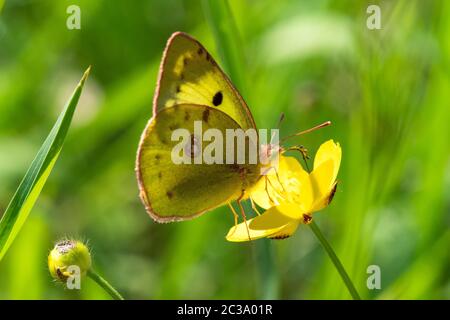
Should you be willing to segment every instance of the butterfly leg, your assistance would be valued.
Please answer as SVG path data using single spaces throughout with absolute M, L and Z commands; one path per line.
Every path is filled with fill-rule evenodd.
M 283 153 L 289 151 L 296 151 L 300 152 L 304 161 L 306 167 L 308 171 L 310 171 L 309 168 L 307 161 L 307 160 L 311 159 L 310 158 L 308 154 L 308 150 L 303 146 L 292 146 L 287 149 L 283 150 Z
M 252 198 L 251 197 L 249 198 L 251 203 L 252 209 L 258 214 L 256 215 L 261 215 L 260 213 L 256 207 L 256 206 Z
M 246 190 L 242 190 L 242 192 L 239 198 L 236 200 L 238 204 L 242 217 L 246 227 L 249 241 L 251 241 L 252 240 L 250 235 L 250 231 L 249 230 L 247 221 L 244 209 L 242 205 L 242 198 L 244 197 L 245 191 Z
M 275 172 L 275 173 L 277 180 L 283 191 L 283 192 L 287 192 L 286 191 L 282 183 L 277 170 L 275 167 L 271 167 Z M 272 183 L 269 178 L 267 178 L 269 183 L 273 190 L 277 192 L 279 195 L 279 193 Z
M 278 193 L 277 189 L 275 187 L 270 179 L 269 178 L 267 179 L 269 184 L 274 191 Z M 278 173 L 276 176 L 278 177 Z
M 269 200 L 272 204 L 276 204 L 271 197 L 268 191 L 268 186 L 269 184 L 273 190 L 281 197 L 283 198 L 283 193 L 282 193 L 276 188 L 275 187 L 270 179 L 266 176 L 266 183 L 265 190 L 268 196 Z M 286 191 L 279 177 L 278 173 L 275 168 L 274 168 L 278 182 L 279 183 L 281 187 L 283 192 L 285 192 Z M 267 183 L 268 181 L 268 184 Z
M 238 215 L 235 210 L 231 203 L 228 203 L 228 205 L 232 212 L 233 213 L 235 226 L 236 227 L 238 223 Z
M 268 180 L 270 183 L 268 176 L 266 176 L 268 175 L 264 176 L 265 180 L 265 191 L 268 197 L 269 201 L 271 204 L 275 204 L 275 203 L 270 195 L 269 191 L 268 190 Z

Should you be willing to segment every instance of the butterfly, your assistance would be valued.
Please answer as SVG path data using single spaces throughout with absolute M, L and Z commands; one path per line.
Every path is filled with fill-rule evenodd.
M 187 153 L 195 157 L 194 147 L 207 147 L 205 142 L 200 142 L 200 146 L 195 135 L 195 123 L 201 122 L 203 130 L 216 129 L 223 133 L 228 129 L 256 129 L 255 121 L 247 105 L 228 77 L 222 70 L 202 44 L 186 33 L 176 31 L 169 39 L 163 54 L 153 102 L 153 115 L 141 136 L 136 159 L 136 172 L 141 199 L 149 215 L 157 222 L 171 222 L 192 219 L 208 211 L 237 200 L 243 214 L 240 201 L 248 197 L 248 191 L 261 177 L 261 162 L 238 164 L 236 160 L 232 163 L 196 164 L 175 164 L 171 155 L 178 142 L 172 140 L 172 132 L 181 128 L 189 131 L 192 139 L 186 146 Z

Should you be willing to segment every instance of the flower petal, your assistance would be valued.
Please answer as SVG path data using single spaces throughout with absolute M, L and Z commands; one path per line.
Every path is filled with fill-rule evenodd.
M 285 230 L 285 232 L 290 231 L 289 235 L 294 232 L 299 223 L 297 216 L 302 215 L 298 206 L 290 204 L 285 204 L 271 208 L 261 215 L 252 219 L 247 221 L 247 226 L 245 223 L 241 223 L 231 228 L 230 229 L 226 237 L 227 241 L 240 242 L 259 239 L 273 236 L 282 231 Z
M 310 213 L 322 210 L 324 208 L 330 204 L 333 198 L 337 188 L 337 182 L 335 182 L 331 189 L 329 193 L 324 195 L 316 200 L 313 205 Z
M 320 166 L 314 169 L 311 173 L 309 177 L 311 182 L 312 187 L 315 201 L 321 198 L 330 193 L 332 185 L 335 181 L 333 178 L 334 164 L 331 159 L 320 164 Z
M 280 156 L 278 168 L 272 168 L 267 175 L 262 177 L 254 187 L 250 191 L 250 196 L 260 207 L 267 209 L 280 204 L 293 203 L 301 203 L 303 208 L 309 208 L 313 202 L 313 198 L 312 189 L 308 173 L 306 172 L 295 157 Z
M 329 140 L 321 145 L 316 155 L 314 163 L 314 169 L 310 175 L 311 184 L 313 189 L 314 197 L 314 203 L 312 211 L 317 211 L 323 208 L 329 204 L 330 195 L 333 191 L 336 185 L 336 179 L 339 169 L 341 158 L 341 147 L 332 140 Z
M 283 228 L 274 234 L 273 233 L 270 237 L 269 235 L 268 238 L 273 239 L 277 239 L 277 240 L 281 239 L 285 239 L 291 236 L 297 229 L 300 223 L 300 221 L 298 220 L 294 220 L 289 223 Z
M 334 182 L 336 179 L 339 169 L 341 160 L 342 152 L 341 148 L 339 144 L 334 142 L 334 140 L 328 140 L 320 146 L 315 156 L 314 163 L 314 171 L 320 167 L 324 163 L 331 160 L 333 164 L 333 171 L 330 180 Z

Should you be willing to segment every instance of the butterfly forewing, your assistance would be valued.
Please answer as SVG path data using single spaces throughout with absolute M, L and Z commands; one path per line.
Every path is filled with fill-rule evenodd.
M 172 35 L 168 41 L 162 60 L 156 93 L 154 99 L 154 112 L 158 112 L 162 109 L 179 104 L 195 104 L 208 106 L 219 109 L 235 120 L 242 129 L 255 128 L 254 120 L 248 108 L 243 99 L 234 87 L 231 82 L 204 47 L 197 41 L 185 33 L 177 32 Z

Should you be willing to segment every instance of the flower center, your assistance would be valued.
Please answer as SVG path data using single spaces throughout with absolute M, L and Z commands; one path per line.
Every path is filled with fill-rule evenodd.
M 312 216 L 309 214 L 303 214 L 303 223 L 306 224 L 310 224 L 312 220 Z

